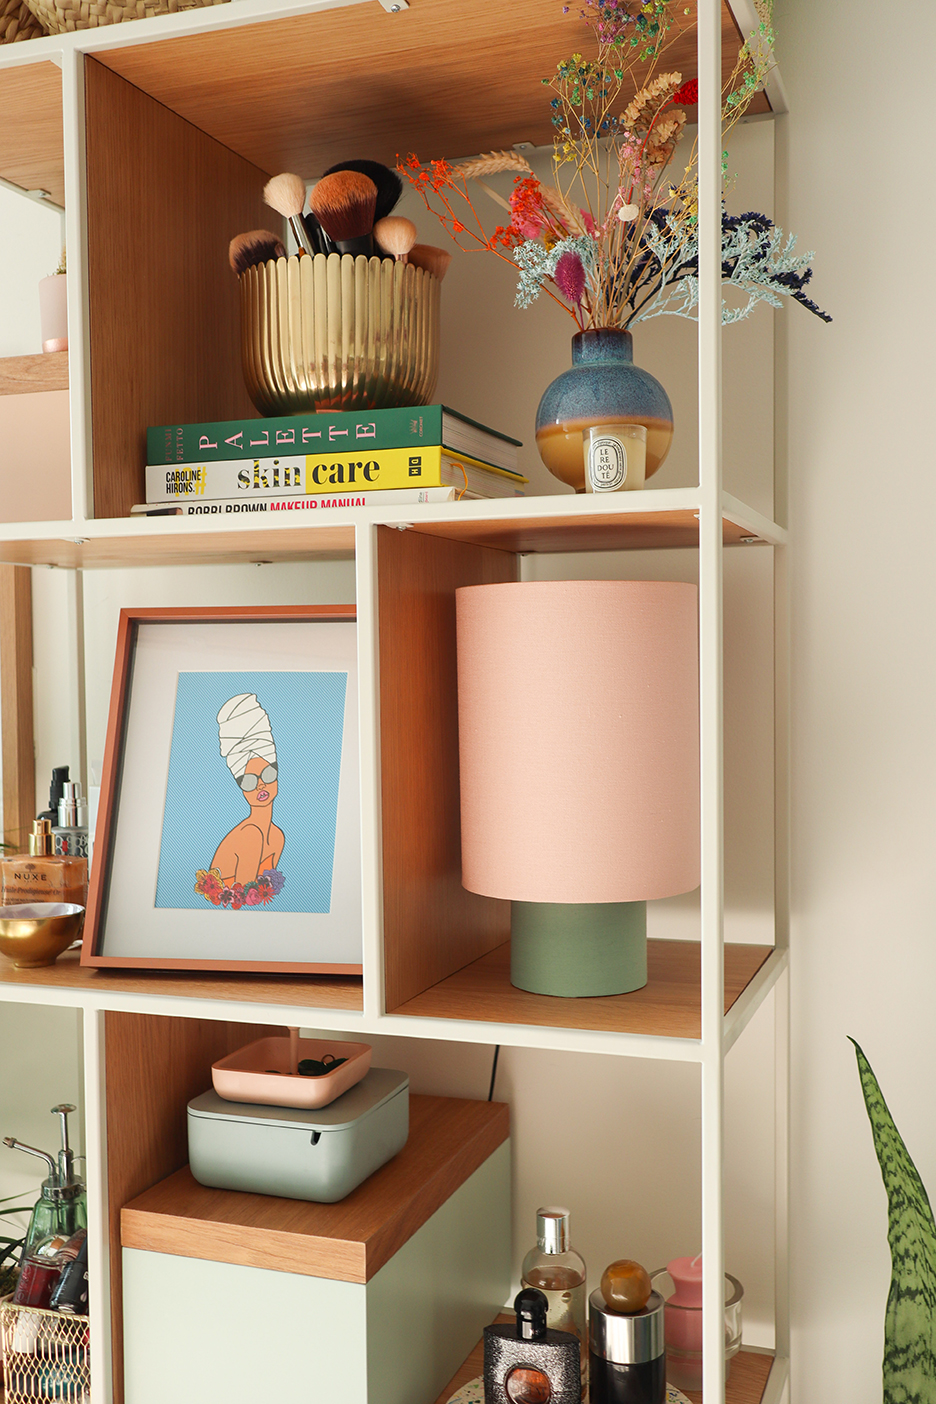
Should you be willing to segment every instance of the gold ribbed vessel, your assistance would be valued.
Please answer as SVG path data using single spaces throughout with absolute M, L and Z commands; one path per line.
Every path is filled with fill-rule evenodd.
M 423 269 L 394 260 L 338 253 L 284 257 L 251 267 L 240 276 L 243 368 L 248 392 L 261 415 L 271 416 L 316 410 L 345 410 L 425 405 L 433 399 L 438 373 L 440 334 L 440 281 Z

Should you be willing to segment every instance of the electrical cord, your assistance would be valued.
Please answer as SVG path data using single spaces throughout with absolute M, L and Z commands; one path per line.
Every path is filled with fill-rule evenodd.
M 487 1100 L 491 1103 L 494 1094 L 500 1048 L 500 1045 L 495 1045 L 491 1074 L 489 1093 Z

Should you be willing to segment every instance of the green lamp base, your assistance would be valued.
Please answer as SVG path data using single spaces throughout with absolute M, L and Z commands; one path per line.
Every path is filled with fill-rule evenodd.
M 647 985 L 646 902 L 596 903 L 541 903 L 513 901 L 511 925 L 511 982 L 515 987 L 539 994 L 563 997 L 591 997 L 627 993 Z

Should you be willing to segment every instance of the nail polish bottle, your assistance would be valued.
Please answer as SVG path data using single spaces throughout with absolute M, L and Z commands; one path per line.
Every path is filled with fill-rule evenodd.
M 58 803 L 58 823 L 51 829 L 55 855 L 88 857 L 88 806 L 79 781 L 66 781 L 63 786 L 63 794 Z
M 485 1404 L 581 1404 L 581 1375 L 579 1341 L 573 1333 L 549 1329 L 546 1324 L 548 1305 L 545 1295 L 537 1289 L 523 1289 L 514 1300 L 516 1323 L 484 1327 L 484 1364 L 483 1371 Z
M 53 850 L 53 837 L 49 819 L 36 819 L 29 840 L 29 853 L 0 859 L 0 872 L 2 876 L 2 906 L 41 903 L 87 905 L 87 857 L 56 855 Z

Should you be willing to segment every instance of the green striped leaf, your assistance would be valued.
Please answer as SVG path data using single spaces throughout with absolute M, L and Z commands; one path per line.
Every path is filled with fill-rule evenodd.
M 885 1343 L 883 1367 L 883 1404 L 936 1404 L 936 1226 L 926 1190 L 892 1118 L 872 1070 L 861 1048 L 854 1041 L 863 1093 L 873 1135 L 874 1145 L 888 1198 L 889 1214 L 888 1238 L 892 1257 L 892 1277 L 885 1316 Z

